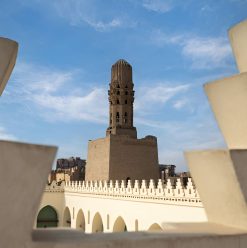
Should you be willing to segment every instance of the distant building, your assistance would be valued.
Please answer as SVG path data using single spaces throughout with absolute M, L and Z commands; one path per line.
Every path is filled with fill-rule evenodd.
M 159 178 L 163 180 L 167 179 L 168 177 L 172 177 L 176 176 L 175 170 L 176 166 L 175 165 L 171 165 L 159 164 Z
M 191 178 L 191 176 L 189 172 L 182 172 L 176 173 L 175 168 L 176 170 L 176 166 L 175 165 L 171 165 L 159 164 L 159 178 L 162 179 L 162 180 L 165 184 L 169 178 L 171 183 L 175 188 L 175 185 L 177 181 L 177 180 L 179 177 L 183 186 L 186 186 L 188 181 L 188 178 Z
M 56 182 L 69 181 L 81 181 L 85 179 L 85 170 L 86 160 L 82 159 L 78 157 L 72 157 L 68 158 L 63 158 L 57 159 L 56 168 L 55 170 L 52 170 L 48 178 L 48 182 L 50 183 L 55 180 Z

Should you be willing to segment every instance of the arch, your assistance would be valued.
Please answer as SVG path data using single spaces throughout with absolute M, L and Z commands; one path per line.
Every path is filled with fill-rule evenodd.
M 163 231 L 162 227 L 158 224 L 157 223 L 153 223 L 148 229 L 148 231 L 155 232 L 159 232 Z
M 103 223 L 101 215 L 97 212 L 94 217 L 93 219 L 92 226 L 92 233 L 101 232 L 105 231 L 104 230 Z
M 85 231 L 85 217 L 83 211 L 80 209 L 77 215 L 76 220 L 76 229 L 79 229 L 83 231 L 84 233 Z
M 63 226 L 66 227 L 71 227 L 71 216 L 70 211 L 68 207 L 66 207 L 64 211 L 63 220 Z
M 125 232 L 127 231 L 127 227 L 125 222 L 122 217 L 119 216 L 115 221 L 113 228 L 113 232 Z
M 40 210 L 38 214 L 37 219 L 36 227 L 39 228 L 53 227 L 57 227 L 58 225 L 58 217 L 57 212 L 52 206 L 48 205 L 47 205 Z

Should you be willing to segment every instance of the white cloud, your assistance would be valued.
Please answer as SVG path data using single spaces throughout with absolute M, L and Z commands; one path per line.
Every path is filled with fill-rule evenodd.
M 217 38 L 212 38 L 210 37 L 206 38 L 196 37 L 194 38 L 188 39 L 188 40 L 184 42 L 182 50 L 183 55 L 192 60 L 192 67 L 197 68 L 206 68 L 223 67 L 227 66 L 227 60 L 231 54 L 231 48 L 228 41 L 221 37 Z
M 4 127 L 0 125 L 0 140 L 17 140 L 17 139 L 14 135 L 9 133 Z
M 170 100 L 176 96 L 176 97 L 184 93 L 189 89 L 190 85 L 186 84 L 180 84 L 172 85 L 172 84 L 168 82 L 164 82 L 162 83 L 156 83 L 152 85 L 152 87 L 143 86 L 138 88 L 136 91 L 137 93 L 135 104 L 135 110 L 138 112 L 136 113 L 143 112 L 147 113 L 147 110 L 153 108 L 157 108 L 153 105 L 157 106 L 162 106 L 168 102 Z
M 180 99 L 176 101 L 173 103 L 173 107 L 178 110 L 182 108 L 188 103 L 188 99 L 182 98 L 184 99 Z
M 173 7 L 172 1 L 168 0 L 143 0 L 142 6 L 147 9 L 153 11 L 163 13 L 170 11 Z
M 58 17 L 66 21 L 73 26 L 80 26 L 87 25 L 100 32 L 104 32 L 112 30 L 118 28 L 131 28 L 136 26 L 136 23 L 131 20 L 124 12 L 120 12 L 117 10 L 114 12 L 111 11 L 112 7 L 108 7 L 108 5 L 101 7 L 103 3 L 99 0 L 52 0 L 54 1 L 46 0 L 41 0 L 43 1 L 35 0 L 36 1 L 23 0 L 24 4 L 31 5 L 36 8 L 38 7 L 40 11 L 44 11 L 50 14 L 54 17 Z
M 123 26 L 123 25 L 122 21 L 118 18 L 115 18 L 109 22 L 95 21 L 88 19 L 83 20 L 85 21 L 96 30 L 99 31 L 103 31 L 101 32 L 105 31 L 110 30 L 110 29 L 119 27 Z
M 168 44 L 177 44 L 181 43 L 183 39 L 183 35 L 179 34 L 180 35 L 169 35 L 165 33 L 160 30 L 156 30 L 151 33 L 151 40 L 154 44 L 158 46 L 162 46 Z
M 71 25 L 79 26 L 83 23 L 87 24 L 93 28 L 98 31 L 107 31 L 113 28 L 121 27 L 123 25 L 122 21 L 118 18 L 112 18 L 111 20 L 107 21 L 98 20 L 99 17 L 100 19 L 100 13 L 96 13 L 93 2 L 77 0 L 61 0 L 59 1 L 55 1 L 53 2 L 53 6 L 56 12 L 57 12 L 59 16 L 67 20 L 68 20 Z
M 232 53 L 231 48 L 228 41 L 223 37 L 201 37 L 193 35 L 187 34 L 181 34 L 169 35 L 165 33 L 160 30 L 155 30 L 151 35 L 151 39 L 153 43 L 159 46 L 170 45 L 168 44 L 180 46 L 182 50 L 182 55 L 187 59 L 191 61 L 191 67 L 195 69 L 211 69 L 224 67 L 228 67 L 228 62 L 230 57 Z
M 74 72 L 61 72 L 63 71 L 52 70 L 51 68 L 34 65 L 23 63 L 18 63 L 18 67 L 17 65 L 14 72 L 15 73 L 14 80 L 20 83 L 21 83 L 22 87 L 20 90 L 36 91 L 40 91 L 43 93 L 49 93 L 56 92 L 65 82 L 67 83 L 71 81 Z
M 43 94 L 39 95 L 35 94 L 32 99 L 33 102 L 44 109 L 46 111 L 42 114 L 48 119 L 55 120 L 69 121 L 74 120 L 80 120 L 98 123 L 107 123 L 107 115 L 108 113 L 106 104 L 107 100 L 106 94 L 104 89 L 92 89 L 91 92 L 83 96 L 75 96 L 70 94 L 61 96 L 56 96 L 48 94 Z
M 64 71 L 55 70 L 45 67 L 31 65 L 23 63 L 18 63 L 13 75 L 13 80 L 14 84 L 10 87 L 8 89 L 6 97 L 9 101 L 17 101 L 22 104 L 29 105 L 29 108 L 33 109 L 34 107 L 38 108 L 38 113 L 50 121 L 63 120 L 61 121 L 81 120 L 99 123 L 103 123 L 107 122 L 107 100 L 106 89 L 100 88 L 96 89 L 92 88 L 83 93 L 77 89 L 76 84 L 77 80 L 81 80 L 77 78 L 78 70 L 64 72 Z

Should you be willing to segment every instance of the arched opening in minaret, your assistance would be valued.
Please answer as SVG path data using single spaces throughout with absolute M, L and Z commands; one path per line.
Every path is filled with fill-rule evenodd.
M 116 115 L 116 122 L 119 122 L 119 112 L 117 112 Z
M 120 91 L 117 91 L 117 95 L 120 95 Z
M 127 123 L 127 120 L 128 114 L 129 113 L 125 112 L 124 117 L 124 123 Z
M 127 100 L 125 100 L 125 104 L 127 104 Z
M 117 104 L 120 104 L 119 100 L 117 98 Z
M 125 95 L 128 95 L 128 91 L 125 91 Z

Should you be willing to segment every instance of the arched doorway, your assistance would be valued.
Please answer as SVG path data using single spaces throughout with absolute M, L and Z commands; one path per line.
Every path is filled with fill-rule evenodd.
M 70 211 L 68 207 L 66 207 L 64 211 L 63 220 L 63 226 L 66 227 L 71 227 L 71 216 Z
M 127 231 L 127 227 L 125 223 L 125 222 L 122 217 L 119 216 L 116 220 L 113 227 L 113 232 L 125 232 Z
M 52 207 L 53 206 L 48 205 L 44 207 L 39 211 L 37 219 L 37 228 L 57 227 L 58 223 L 58 218 L 56 210 Z
M 155 223 L 153 224 L 149 227 L 148 231 L 155 232 L 160 232 L 164 230 L 162 228 L 159 224 Z
M 101 217 L 99 213 L 96 213 L 93 219 L 92 226 L 92 233 L 101 232 L 103 232 L 104 231 L 102 218 Z
M 79 229 L 83 231 L 84 233 L 85 231 L 85 217 L 82 210 L 80 209 L 77 215 L 76 222 L 76 229 Z

